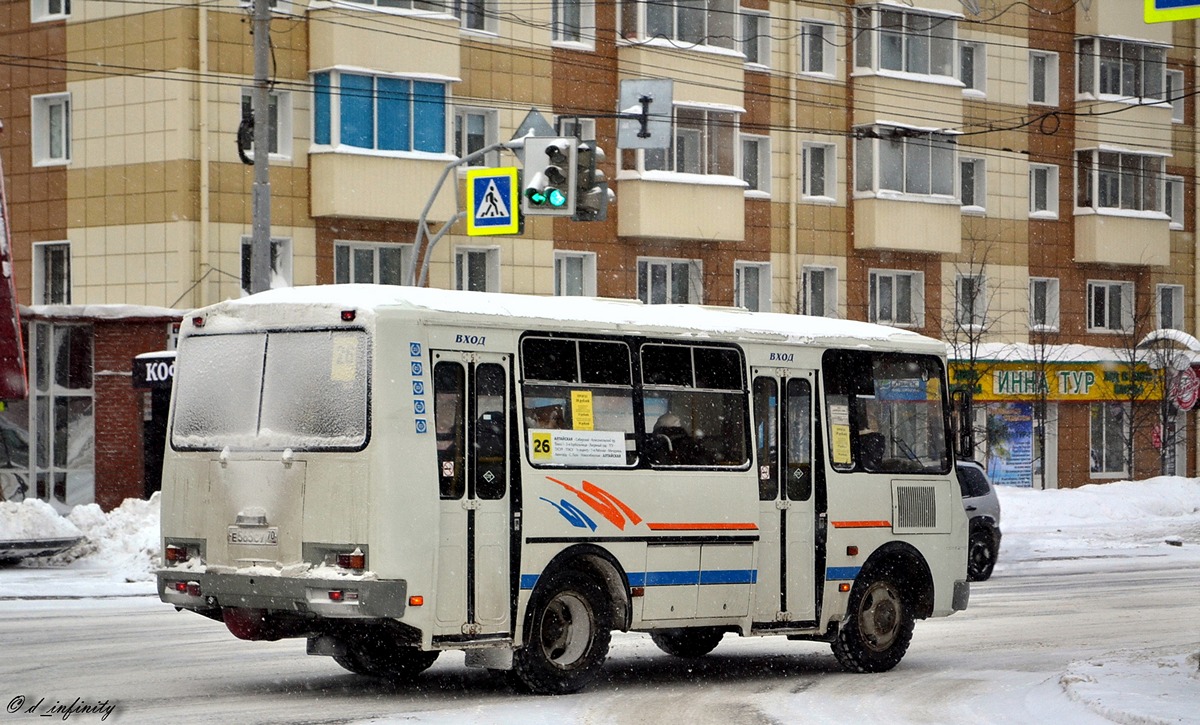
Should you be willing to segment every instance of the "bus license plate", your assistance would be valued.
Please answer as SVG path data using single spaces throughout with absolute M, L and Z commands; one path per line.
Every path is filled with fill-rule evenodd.
M 257 527 L 253 528 L 247 527 L 229 526 L 227 539 L 229 544 L 234 545 L 273 546 L 278 545 L 278 527 Z

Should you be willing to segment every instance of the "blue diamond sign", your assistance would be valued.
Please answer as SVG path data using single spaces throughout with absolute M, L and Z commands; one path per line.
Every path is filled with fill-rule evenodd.
M 514 167 L 488 169 L 473 169 L 468 171 L 466 180 L 467 202 L 467 232 L 469 236 L 515 234 L 519 232 L 519 204 L 515 203 L 514 193 L 518 186 L 518 169 Z
M 1180 21 L 1200 18 L 1200 0 L 1145 0 L 1145 23 Z

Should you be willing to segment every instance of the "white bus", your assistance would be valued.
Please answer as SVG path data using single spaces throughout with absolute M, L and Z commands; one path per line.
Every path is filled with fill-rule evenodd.
M 683 657 L 704 656 L 728 633 L 827 642 L 845 669 L 874 673 L 895 667 L 908 648 L 916 619 L 948 615 L 967 606 L 967 521 L 956 481 L 944 344 L 911 332 L 859 322 L 682 305 L 646 305 L 633 301 L 475 293 L 405 287 L 346 285 L 273 291 L 200 309 L 183 321 L 163 478 L 162 523 L 164 566 L 156 575 L 162 601 L 214 618 L 244 640 L 307 637 L 309 654 L 328 655 L 355 674 L 410 679 L 431 665 L 442 650 L 465 650 L 467 665 L 507 671 L 518 688 L 535 693 L 576 692 L 596 676 L 606 658 L 612 630 L 647 632 L 664 652 Z

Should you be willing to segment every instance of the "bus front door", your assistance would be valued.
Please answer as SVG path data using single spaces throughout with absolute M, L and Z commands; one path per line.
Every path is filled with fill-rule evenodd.
M 816 517 L 814 497 L 813 442 L 813 372 L 755 368 L 753 385 L 757 476 L 759 484 L 759 507 L 760 551 L 755 601 L 754 624 L 756 629 L 815 627 L 816 611 Z
M 510 608 L 510 434 L 510 356 L 469 352 L 433 351 L 434 418 L 437 441 L 439 495 L 440 499 L 438 557 L 436 564 L 436 614 L 438 637 L 455 638 L 511 633 Z

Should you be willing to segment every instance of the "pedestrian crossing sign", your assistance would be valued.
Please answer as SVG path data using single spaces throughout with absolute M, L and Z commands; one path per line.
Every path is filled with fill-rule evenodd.
M 514 167 L 473 169 L 468 171 L 466 179 L 467 193 L 467 232 L 469 236 L 519 234 L 519 201 L 513 196 L 518 186 L 518 169 Z
M 1180 21 L 1200 18 L 1200 0 L 1145 0 L 1145 11 L 1144 18 L 1146 23 Z

